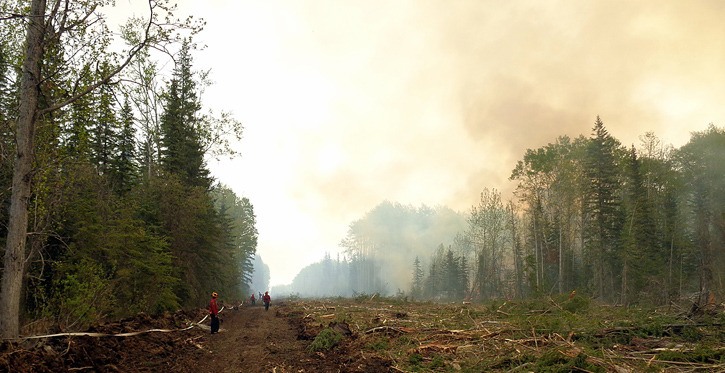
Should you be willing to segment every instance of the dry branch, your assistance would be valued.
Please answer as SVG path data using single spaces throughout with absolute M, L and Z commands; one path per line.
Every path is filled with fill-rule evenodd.
M 413 331 L 413 329 L 403 327 L 383 326 L 379 326 L 381 327 L 376 327 L 368 330 L 364 332 L 365 334 L 382 333 L 389 333 L 400 334 L 409 333 Z

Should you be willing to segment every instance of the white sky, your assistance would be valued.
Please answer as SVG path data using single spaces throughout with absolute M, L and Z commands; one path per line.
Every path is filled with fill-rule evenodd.
M 464 212 L 476 203 L 483 188 L 497 188 L 508 198 L 512 185 L 507 178 L 524 151 L 554 142 L 558 135 L 588 136 L 598 114 L 611 134 L 629 146 L 648 130 L 677 147 L 687 142 L 690 132 L 704 130 L 710 122 L 723 127 L 725 84 L 725 1 L 664 2 L 660 1 L 465 1 L 433 0 L 357 1 L 181 0 L 179 14 L 205 18 L 208 27 L 196 39 L 208 47 L 195 55 L 195 69 L 210 69 L 215 85 L 207 89 L 203 99 L 208 108 L 233 112 L 245 127 L 240 158 L 210 165 L 213 176 L 253 202 L 258 222 L 260 255 L 270 268 L 272 285 L 289 283 L 301 268 L 321 259 L 325 251 L 335 254 L 349 224 L 384 200 L 419 205 L 446 205 Z M 139 0 L 117 0 L 119 9 L 139 4 Z

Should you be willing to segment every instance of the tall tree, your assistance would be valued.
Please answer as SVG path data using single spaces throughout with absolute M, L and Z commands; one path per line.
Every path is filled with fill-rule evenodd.
M 663 270 L 663 257 L 657 237 L 656 224 L 654 219 L 653 208 L 644 183 L 640 160 L 633 146 L 629 155 L 627 171 L 627 187 L 625 205 L 627 212 L 627 220 L 623 235 L 625 239 L 623 243 L 622 261 L 622 278 L 621 303 L 628 304 L 632 300 L 632 296 L 648 286 L 655 288 L 662 288 L 662 283 L 657 283 L 661 278 Z M 658 298 L 662 299 L 663 293 Z
M 503 280 L 503 272 L 504 254 L 506 245 L 510 243 L 510 233 L 506 227 L 507 214 L 498 191 L 485 189 L 480 195 L 479 205 L 472 207 L 467 234 L 476 251 L 476 261 L 473 265 L 475 269 L 473 286 L 476 296 L 483 299 L 488 299 L 504 295 Z
M 621 234 L 623 223 L 620 207 L 621 201 L 619 197 L 621 188 L 618 157 L 619 142 L 609 134 L 600 118 L 597 116 L 588 148 L 585 162 L 588 187 L 585 194 L 585 204 L 584 208 L 587 215 L 588 225 L 585 230 L 587 239 L 586 246 L 588 253 L 586 266 L 593 281 L 591 290 L 599 299 L 613 300 L 619 280 L 619 272 L 621 268 Z
M 129 99 L 126 97 L 123 104 L 120 115 L 120 131 L 117 144 L 116 155 L 111 161 L 110 174 L 111 183 L 114 189 L 120 194 L 124 194 L 129 192 L 138 179 L 138 167 L 136 133 L 134 125 L 134 116 Z
M 201 136 L 199 132 L 200 124 L 198 115 L 201 108 L 197 91 L 197 85 L 192 70 L 192 57 L 190 51 L 190 45 L 187 40 L 182 46 L 174 69 L 172 78 L 165 94 L 165 103 L 164 112 L 161 119 L 162 141 L 162 150 L 161 159 L 165 170 L 170 173 L 178 175 L 185 185 L 208 188 L 212 185 L 205 164 Z
M 725 262 L 725 131 L 711 124 L 706 131 L 693 133 L 689 142 L 677 152 L 677 163 L 683 173 L 686 183 L 685 196 L 689 209 L 689 228 L 694 247 L 698 249 L 696 253 L 697 267 L 696 279 L 699 290 L 698 305 L 703 306 L 716 294 L 722 294 Z
M 63 44 L 89 48 L 86 54 L 80 48 L 68 54 L 72 58 L 81 58 L 86 63 L 107 59 L 103 50 L 111 36 L 96 11 L 98 6 L 105 5 L 105 1 L 93 1 L 80 3 L 67 0 L 51 0 L 49 8 L 47 0 L 31 0 L 28 8 L 18 9 L 15 14 L 28 14 L 23 20 L 26 24 L 25 51 L 20 76 L 18 115 L 16 134 L 15 161 L 14 165 L 2 283 L 0 287 L 0 335 L 5 338 L 17 337 L 19 330 L 20 300 L 26 261 L 28 254 L 25 247 L 28 224 L 28 208 L 32 189 L 36 124 L 51 113 L 70 104 L 108 82 L 128 65 L 137 53 L 153 44 L 161 46 L 174 41 L 170 29 L 188 26 L 173 20 L 169 13 L 170 8 L 164 0 L 149 0 L 149 15 L 142 39 L 130 49 L 126 57 L 116 56 L 118 60 L 107 74 L 87 85 L 70 88 L 65 96 L 42 96 L 45 102 L 42 109 L 39 105 L 42 90 L 47 88 L 53 72 L 44 69 L 44 54 L 50 46 Z
M 415 299 L 421 298 L 424 284 L 424 272 L 420 260 L 418 256 L 416 256 L 413 265 L 413 279 L 411 289 L 411 296 Z
M 247 293 L 255 279 L 258 285 L 268 286 L 269 278 L 268 268 L 265 281 L 264 268 L 254 268 L 257 261 L 256 251 L 257 247 L 258 233 L 256 226 L 256 218 L 253 207 L 248 198 L 238 196 L 227 186 L 220 184 L 214 187 L 212 191 L 215 203 L 215 207 L 225 222 L 221 231 L 227 237 L 223 255 L 229 259 L 223 262 L 228 268 L 224 269 L 228 275 L 226 287 L 236 293 L 242 292 Z

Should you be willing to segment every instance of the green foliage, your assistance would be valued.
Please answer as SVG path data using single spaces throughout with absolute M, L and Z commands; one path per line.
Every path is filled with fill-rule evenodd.
M 57 263 L 54 269 L 57 274 L 53 286 L 53 298 L 57 300 L 56 306 L 51 308 L 53 312 L 58 318 L 59 323 L 63 328 L 85 327 L 113 309 L 115 304 L 112 294 L 111 282 L 106 277 L 104 269 L 98 264 L 86 258 L 82 258 L 76 263 L 68 261 Z
M 352 318 L 350 313 L 348 312 L 339 312 L 335 314 L 335 321 L 339 323 L 349 324 L 352 322 Z
M 570 372 L 574 371 L 597 372 L 607 372 L 604 368 L 599 366 L 587 363 L 586 359 L 588 355 L 581 353 L 572 358 L 565 355 L 560 351 L 556 350 L 549 350 L 537 359 L 534 370 L 538 372 Z
M 413 353 L 409 355 L 408 360 L 409 363 L 414 366 L 417 366 L 421 364 L 423 360 L 423 356 L 421 354 L 417 353 Z
M 211 192 L 216 210 L 220 216 L 221 224 L 221 233 L 224 238 L 222 249 L 231 260 L 227 265 L 233 267 L 226 270 L 233 275 L 229 275 L 225 280 L 224 288 L 236 295 L 243 288 L 248 288 L 252 282 L 253 274 L 256 269 L 260 271 L 264 268 L 255 269 L 254 265 L 258 236 L 256 225 L 256 218 L 253 207 L 248 199 L 238 197 L 229 187 L 219 184 L 214 187 Z M 266 290 L 267 288 L 255 290 Z
M 124 63 L 118 54 L 106 52 L 114 39 L 93 2 L 80 2 L 69 8 L 61 7 L 56 17 L 69 27 L 55 28 L 38 40 L 40 74 L 20 71 L 23 60 L 22 22 L 3 22 L 0 26 L 0 164 L 0 190 L 9 191 L 16 133 L 30 132 L 35 138 L 16 142 L 33 145 L 33 149 L 20 149 L 32 165 L 32 180 L 25 174 L 23 188 L 13 188 L 32 209 L 31 217 L 19 236 L 29 238 L 14 246 L 29 248 L 25 312 L 34 317 L 59 316 L 62 327 L 81 326 L 102 317 L 122 317 L 141 311 L 153 313 L 177 309 L 181 304 L 198 306 L 196 294 L 208 294 L 207 288 L 221 289 L 230 297 L 239 293 L 239 256 L 226 246 L 232 239 L 221 234 L 225 222 L 214 208 L 209 192 L 211 182 L 204 163 L 205 152 L 217 141 L 228 145 L 227 140 L 214 138 L 231 128 L 237 139 L 242 128 L 228 113 L 199 124 L 197 86 L 191 71 L 190 38 L 186 39 L 163 107 L 164 127 L 160 129 L 156 117 L 161 111 L 153 62 L 149 62 L 148 48 L 166 49 L 179 42 L 182 34 L 189 38 L 201 30 L 199 22 L 170 14 L 176 8 L 163 2 L 150 4 L 151 19 L 134 19 L 121 31 L 132 53 Z M 33 104 L 36 91 L 40 91 L 37 107 L 25 106 L 38 119 L 13 128 L 8 119 L 17 115 L 20 100 Z M 146 139 L 145 181 L 141 185 L 136 137 Z M 42 82 L 23 95 L 19 94 L 20 78 L 31 75 Z M 13 2 L 0 6 L 8 14 L 26 15 L 28 4 Z M 140 70 L 128 80 L 118 79 L 119 70 L 137 65 Z M 169 173 L 160 176 L 157 165 L 163 155 Z M 0 241 L 5 242 L 7 224 L 1 224 Z M 257 236 L 244 249 L 253 254 Z M 253 219 L 248 219 L 246 229 L 256 233 Z M 0 191 L 0 199 L 7 202 L 9 193 Z M 140 90 L 124 88 L 124 81 L 131 81 L 131 86 Z M 6 206 L 0 216 L 7 221 Z M 117 98 L 126 97 L 120 108 Z M 177 216 L 183 226 L 175 227 Z M 247 212 L 253 212 L 247 200 Z
M 315 338 L 308 348 L 311 352 L 324 351 L 329 350 L 338 344 L 342 340 L 343 336 L 338 332 L 330 328 L 326 328 L 321 330 Z
M 445 362 L 442 356 L 438 355 L 435 355 L 431 360 L 431 361 L 428 366 L 429 368 L 434 370 L 437 371 L 445 367 Z
M 565 300 L 562 304 L 562 308 L 569 312 L 574 313 L 580 313 L 588 310 L 591 300 L 587 297 L 583 296 L 574 296 L 573 298 Z
M 199 112 L 201 108 L 198 95 L 197 85 L 192 68 L 193 60 L 190 51 L 190 42 L 184 41 L 174 69 L 172 78 L 169 83 L 164 96 L 165 100 L 164 111 L 161 121 L 161 161 L 165 171 L 178 177 L 184 185 L 207 189 L 212 185 L 204 159 L 204 150 L 202 146 L 202 134 L 199 130 Z
M 390 345 L 388 339 L 384 338 L 377 338 L 373 340 L 366 343 L 365 346 L 366 349 L 374 351 L 384 351 L 389 349 Z
M 708 347 L 702 346 L 689 351 L 667 350 L 660 352 L 657 356 L 657 360 L 668 361 L 712 364 L 725 363 L 725 350 L 721 348 L 716 349 Z
M 83 312 L 91 318 L 103 316 L 124 317 L 141 311 L 158 312 L 179 308 L 178 300 L 171 291 L 178 281 L 173 272 L 172 259 L 167 241 L 153 232 L 149 231 L 143 221 L 134 217 L 137 205 L 132 198 L 121 199 L 109 190 L 102 177 L 94 173 L 88 165 L 68 166 L 60 179 L 63 184 L 57 190 L 66 198 L 54 207 L 58 216 L 52 215 L 57 226 L 56 230 L 60 237 L 49 241 L 45 258 L 54 264 L 53 269 L 43 272 L 50 280 L 46 282 L 30 282 L 28 291 L 51 295 L 43 303 L 36 304 L 37 309 L 51 309 L 61 315 L 74 315 L 68 308 L 72 308 L 92 293 L 96 298 L 93 302 L 93 312 Z M 82 286 L 77 286 L 78 280 Z

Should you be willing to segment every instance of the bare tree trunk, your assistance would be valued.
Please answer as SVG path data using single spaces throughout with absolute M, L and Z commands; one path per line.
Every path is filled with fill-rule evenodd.
M 14 163 L 11 198 L 2 283 L 0 289 L 0 335 L 4 338 L 16 338 L 19 334 L 19 326 L 20 304 L 26 255 L 25 251 L 28 222 L 28 207 L 31 188 L 35 125 L 37 118 L 37 106 L 39 94 L 40 72 L 40 65 L 43 52 L 43 43 L 45 20 L 46 0 L 32 0 L 26 39 L 26 54 L 22 69 L 19 109 L 16 132 L 17 151 Z
M 533 220 L 534 230 L 534 239 L 535 261 L 535 267 L 536 283 L 537 291 L 541 290 L 540 278 L 539 265 L 539 254 L 540 254 L 539 250 L 538 232 L 536 212 L 534 212 Z
M 563 237 L 561 223 L 559 223 L 559 254 L 558 283 L 558 290 L 559 294 L 563 293 L 563 244 L 562 239 Z

